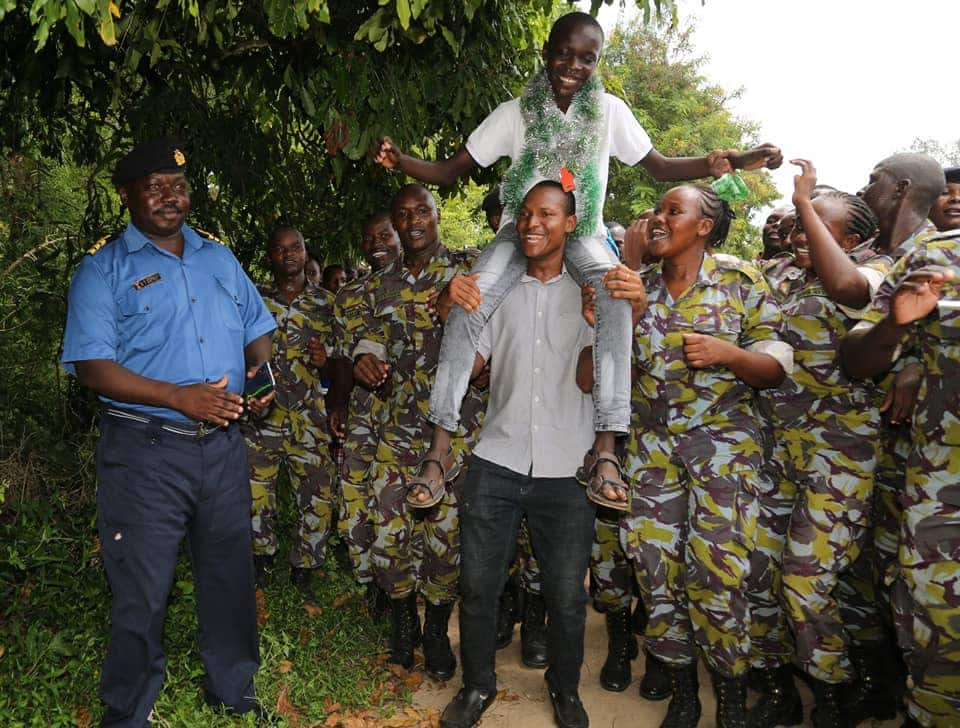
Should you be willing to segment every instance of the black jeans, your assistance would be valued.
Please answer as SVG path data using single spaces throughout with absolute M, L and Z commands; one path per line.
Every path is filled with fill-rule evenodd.
M 465 686 L 476 688 L 488 695 L 496 690 L 495 658 L 496 625 L 499 596 L 503 589 L 514 550 L 521 518 L 526 513 L 532 542 L 542 573 L 542 589 L 549 618 L 547 634 L 549 664 L 547 679 L 553 687 L 565 693 L 577 691 L 583 657 L 584 627 L 588 597 L 584 586 L 593 542 L 595 510 L 575 478 L 531 478 L 473 456 L 465 480 L 460 506 L 461 562 L 460 648 Z

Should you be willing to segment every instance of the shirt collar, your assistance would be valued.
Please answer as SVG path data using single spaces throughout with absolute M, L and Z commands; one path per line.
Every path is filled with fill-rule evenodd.
M 565 263 L 562 265 L 561 272 L 556 276 L 544 282 L 543 285 L 550 285 L 558 282 L 568 275 L 568 272 Z M 538 282 L 541 280 L 529 275 L 525 272 L 520 280 L 521 283 Z
M 387 267 L 383 269 L 382 273 L 388 273 L 406 279 L 414 283 L 429 272 L 438 268 L 443 269 L 449 267 L 450 259 L 449 252 L 441 242 L 438 247 L 434 255 L 423 268 L 418 279 L 414 277 L 405 265 L 402 248 L 397 257 Z
M 154 244 L 129 220 L 123 236 L 127 251 L 131 253 L 136 252 L 148 245 Z M 204 242 L 203 238 L 187 225 L 183 225 L 182 230 L 185 243 L 185 249 L 198 250 L 203 246 Z

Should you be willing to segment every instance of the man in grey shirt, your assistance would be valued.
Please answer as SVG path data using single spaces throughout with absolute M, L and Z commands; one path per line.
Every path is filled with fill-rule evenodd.
M 592 397 L 578 389 L 575 378 L 580 351 L 592 345 L 592 326 L 582 318 L 580 289 L 563 266 L 564 244 L 576 225 L 574 196 L 555 181 L 542 181 L 530 189 L 525 198 L 517 222 L 521 246 L 528 259 L 527 272 L 490 319 L 482 333 L 475 361 L 474 376 L 490 360 L 490 397 L 481 436 L 471 458 L 460 506 L 461 548 L 460 648 L 465 685 L 441 715 L 443 728 L 467 728 L 475 724 L 496 697 L 495 648 L 498 599 L 506 579 L 521 519 L 525 514 L 542 572 L 542 588 L 549 616 L 547 685 L 558 726 L 584 728 L 590 723 L 578 696 L 587 596 L 584 586 L 593 539 L 595 511 L 574 475 L 594 437 Z M 645 298 L 638 275 L 622 266 L 609 273 L 607 286 L 613 297 L 627 298 L 638 307 Z

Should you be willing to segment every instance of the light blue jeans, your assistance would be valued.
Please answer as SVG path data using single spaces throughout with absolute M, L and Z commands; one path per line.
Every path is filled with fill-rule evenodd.
M 428 420 L 453 433 L 458 427 L 460 407 L 468 386 L 481 331 L 492 314 L 527 270 L 527 259 L 521 251 L 515 223 L 507 223 L 500 229 L 492 243 L 483 250 L 474 264 L 471 273 L 480 275 L 477 281 L 482 297 L 480 308 L 469 314 L 459 306 L 454 307 L 445 325 L 437 370 L 431 394 Z M 611 298 L 601 281 L 602 276 L 619 262 L 601 235 L 585 238 L 569 238 L 566 244 L 565 261 L 568 269 L 577 281 L 590 283 L 597 290 L 595 340 L 593 348 L 595 431 L 628 432 L 630 420 L 630 372 L 632 337 L 632 314 L 629 302 Z

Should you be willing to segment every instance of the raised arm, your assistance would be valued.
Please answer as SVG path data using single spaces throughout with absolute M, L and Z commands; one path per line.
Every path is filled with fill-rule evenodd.
M 388 169 L 397 169 L 412 177 L 424 182 L 441 186 L 450 186 L 477 164 L 465 148 L 461 147 L 451 158 L 438 161 L 423 160 L 403 153 L 389 137 L 383 137 L 372 144 L 369 154 L 372 160 Z
M 716 150 L 705 156 L 693 157 L 666 157 L 653 148 L 639 164 L 658 181 L 680 181 L 710 177 L 718 177 L 735 169 L 753 170 L 765 167 L 771 169 L 778 168 L 782 163 L 782 155 L 778 147 L 770 144 L 764 144 L 746 151 L 726 150 Z
M 795 176 L 793 202 L 797 212 L 797 217 L 806 237 L 814 267 L 827 295 L 836 303 L 855 309 L 861 309 L 870 302 L 872 292 L 868 281 L 837 242 L 814 208 L 810 196 L 817 182 L 816 170 L 809 160 L 795 159 L 790 161 L 801 168 L 801 174 Z

